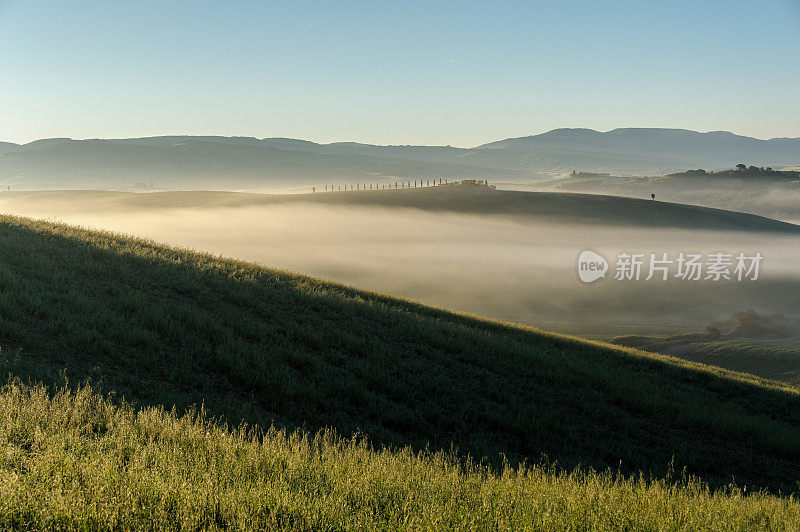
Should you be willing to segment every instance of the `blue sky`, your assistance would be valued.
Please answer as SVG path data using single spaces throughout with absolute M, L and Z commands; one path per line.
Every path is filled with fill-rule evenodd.
M 538 133 L 559 127 L 586 127 L 605 131 L 618 127 L 675 127 L 700 130 L 726 130 L 757 137 L 800 136 L 800 0 L 726 1 L 485 2 L 273 2 L 0 0 L 0 140 L 23 142 L 45 137 L 104 138 L 172 134 L 205 134 L 295 137 L 324 142 L 350 140 L 383 144 L 444 144 L 470 146 L 497 139 Z

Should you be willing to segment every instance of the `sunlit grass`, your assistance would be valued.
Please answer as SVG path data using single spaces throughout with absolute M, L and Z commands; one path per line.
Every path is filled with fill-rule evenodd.
M 695 479 L 657 480 L 589 471 L 560 472 L 545 466 L 524 466 L 493 472 L 483 466 L 457 460 L 445 453 L 373 450 L 362 439 L 341 439 L 328 431 L 313 435 L 272 429 L 262 432 L 243 427 L 232 431 L 208 421 L 201 411 L 180 416 L 159 408 L 134 409 L 126 405 L 116 406 L 87 388 L 50 395 L 42 388 L 11 383 L 0 391 L 0 525 L 5 527 L 86 529 L 133 528 L 179 529 L 232 529 L 281 528 L 292 529 L 389 528 L 507 529 L 525 527 L 558 530 L 602 529 L 693 530 L 791 530 L 800 527 L 800 505 L 794 497 L 782 498 L 765 493 L 747 493 L 735 486 L 713 491 Z

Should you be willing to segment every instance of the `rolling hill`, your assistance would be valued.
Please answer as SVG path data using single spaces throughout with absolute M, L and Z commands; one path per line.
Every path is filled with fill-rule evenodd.
M 0 222 L 0 371 L 13 379 L 0 392 L 0 526 L 12 528 L 93 529 L 104 523 L 120 528 L 295 529 L 340 527 L 418 528 L 708 528 L 721 524 L 740 530 L 768 527 L 790 529 L 800 523 L 800 504 L 784 495 L 797 492 L 800 461 L 800 393 L 794 387 L 672 358 L 451 312 L 290 273 L 111 234 L 3 215 Z
M 229 421 L 310 430 L 331 427 L 344 436 L 363 434 L 376 444 L 434 450 L 451 448 L 489 464 L 554 461 L 561 467 L 619 468 L 620 472 L 663 475 L 672 464 L 718 487 L 731 482 L 786 492 L 797 489 L 795 472 L 800 464 L 800 396 L 795 388 L 656 355 L 426 307 L 415 303 L 253 265 L 107 234 L 5 216 L 0 223 L 0 291 L 0 341 L 3 371 L 35 383 L 91 382 L 137 405 L 189 406 L 203 404 L 210 415 Z
M 619 196 L 642 197 L 650 193 L 657 193 L 657 198 L 672 202 L 692 204 L 750 213 L 790 221 L 800 220 L 800 175 L 796 170 L 770 171 L 755 168 L 755 171 L 726 170 L 715 172 L 695 170 L 658 177 L 630 178 L 592 174 L 578 174 L 562 179 L 552 180 L 527 187 L 542 190 L 548 190 L 606 194 Z
M 282 205 L 295 203 L 341 206 L 408 208 L 442 212 L 452 212 L 521 217 L 542 222 L 649 228 L 658 227 L 728 231 L 749 231 L 800 234 L 800 226 L 755 215 L 697 206 L 624 197 L 590 194 L 496 190 L 482 186 L 450 185 L 391 190 L 375 190 L 283 195 L 212 191 L 135 193 L 108 191 L 70 191 L 0 192 L 0 206 L 19 212 L 50 216 L 71 211 L 109 211 L 120 212 L 145 209 L 181 209 Z

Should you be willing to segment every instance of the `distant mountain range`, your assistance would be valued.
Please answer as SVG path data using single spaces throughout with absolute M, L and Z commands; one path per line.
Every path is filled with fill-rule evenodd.
M 783 166 L 792 164 L 800 158 L 800 138 L 776 138 L 765 140 L 736 135 L 725 131 L 716 131 L 704 133 L 682 129 L 624 128 L 601 133 L 590 129 L 558 129 L 539 135 L 507 139 L 482 145 L 479 149 L 494 149 L 541 153 L 574 152 L 590 157 L 594 154 L 600 160 L 604 155 L 610 158 L 625 158 L 648 160 L 655 162 L 661 161 L 675 167 L 690 168 L 716 168 L 733 166 L 737 161 L 757 166 Z M 653 167 L 660 172 L 665 172 L 666 167 Z
M 689 130 L 627 128 L 604 132 L 587 129 L 558 129 L 543 134 L 502 140 L 471 148 L 443 146 L 384 146 L 347 142 L 320 144 L 298 139 L 206 136 L 173 136 L 104 140 L 44 139 L 21 145 L 0 141 L 0 185 L 15 188 L 70 188 L 127 187 L 139 183 L 153 183 L 154 187 L 239 188 L 277 187 L 413 179 L 487 178 L 493 181 L 531 181 L 578 170 L 627 175 L 658 175 L 695 168 L 717 169 L 730 167 L 740 162 L 750 165 L 776 167 L 800 164 L 800 138 L 779 138 L 763 140 L 721 132 L 701 133 Z

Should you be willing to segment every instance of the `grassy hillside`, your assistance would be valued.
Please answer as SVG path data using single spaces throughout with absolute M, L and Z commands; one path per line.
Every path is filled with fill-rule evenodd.
M 231 432 L 194 413 L 183 417 L 154 408 L 137 411 L 125 405 L 119 407 L 84 389 L 75 394 L 61 392 L 52 397 L 42 389 L 13 385 L 0 389 L 0 521 L 2 528 L 78 530 L 134 529 L 333 530 L 349 529 L 562 530 L 796 530 L 800 525 L 800 505 L 797 500 L 736 488 L 713 491 L 694 479 L 658 480 L 576 471 L 567 474 L 547 467 L 507 468 L 496 474 L 483 466 L 457 461 L 448 453 L 415 453 L 408 449 L 392 452 L 371 450 L 361 439 L 343 440 L 326 431 L 313 437 L 270 430 L 263 434 L 244 428 Z
M 569 469 L 578 466 L 663 474 L 672 462 L 716 486 L 735 480 L 750 487 L 795 491 L 800 455 L 800 397 L 795 388 L 635 351 L 456 314 L 258 266 L 111 235 L 5 216 L 0 224 L 0 338 L 3 371 L 38 383 L 80 382 L 85 379 L 138 405 L 157 404 L 182 408 L 203 402 L 209 414 L 229 420 L 312 430 L 330 426 L 346 437 L 359 432 L 376 444 L 409 445 L 415 449 L 454 449 L 492 464 L 538 462 L 543 456 Z
M 638 227 L 659 227 L 714 230 L 759 231 L 800 234 L 800 226 L 754 215 L 718 209 L 624 197 L 583 194 L 494 190 L 482 186 L 447 186 L 389 190 L 375 190 L 286 195 L 257 194 L 213 191 L 137 193 L 105 191 L 0 192 L 0 205 L 22 212 L 62 212 L 115 211 L 170 208 L 232 207 L 301 203 L 311 203 L 319 205 L 406 208 L 413 208 L 436 211 L 515 216 L 543 222 Z

